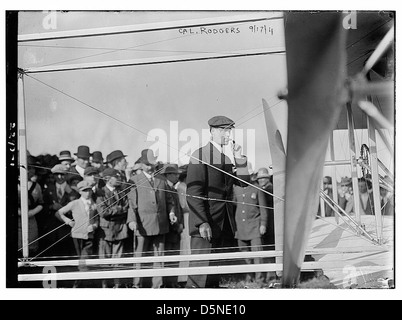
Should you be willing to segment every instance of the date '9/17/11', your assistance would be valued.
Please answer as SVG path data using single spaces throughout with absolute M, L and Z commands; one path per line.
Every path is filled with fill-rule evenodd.
M 274 31 L 275 30 L 271 27 L 267 27 L 266 25 L 259 26 L 255 25 L 251 25 L 250 27 L 249 25 L 249 29 L 254 33 L 270 34 L 273 35 Z

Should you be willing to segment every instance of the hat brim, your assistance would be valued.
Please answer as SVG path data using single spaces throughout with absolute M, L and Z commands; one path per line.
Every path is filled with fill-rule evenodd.
M 155 165 L 149 161 L 148 160 L 148 159 L 141 158 L 137 160 L 139 163 L 144 164 L 148 166 Z M 154 161 L 157 159 L 152 160 Z
M 257 176 L 256 179 L 256 180 L 264 178 L 270 178 L 270 175 L 259 175 L 261 176 Z
M 93 188 L 89 186 L 84 188 L 79 189 L 79 191 L 93 190 L 91 189 Z
M 85 159 L 89 159 L 91 155 L 89 154 L 90 155 L 84 154 L 86 155 L 74 153 L 75 156 L 76 154 L 77 158 Z
M 213 125 L 209 127 L 213 128 L 228 129 L 233 129 L 236 127 L 232 124 L 228 125 L 224 125 L 215 126 Z
M 115 157 L 111 159 L 110 159 L 105 163 L 110 163 L 114 161 L 115 160 L 122 158 L 127 157 L 127 155 L 123 155 L 121 156 Z
M 54 174 L 63 174 L 65 175 L 69 172 L 58 171 L 52 172 Z
M 164 175 L 171 174 L 180 174 L 180 172 L 178 171 L 169 171 L 167 172 L 163 172 Z

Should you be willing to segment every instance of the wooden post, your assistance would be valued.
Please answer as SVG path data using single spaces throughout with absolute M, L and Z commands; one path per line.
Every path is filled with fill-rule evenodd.
M 277 126 L 268 104 L 264 99 L 262 100 L 267 131 L 273 166 L 273 184 L 274 198 L 273 196 L 274 204 L 274 218 L 275 240 L 275 251 L 283 251 L 284 235 L 284 218 L 285 204 L 283 200 L 285 195 L 285 180 L 286 154 L 280 132 Z M 283 264 L 283 256 L 276 256 L 276 264 Z M 282 276 L 282 272 L 278 271 L 277 272 L 278 277 Z
M 360 226 L 361 225 L 360 212 L 360 201 L 358 185 L 357 165 L 356 150 L 355 138 L 354 133 L 355 130 L 352 110 L 350 102 L 346 104 L 347 110 L 348 132 L 349 138 L 350 158 L 351 172 L 353 191 L 354 205 L 354 209 L 356 220 Z
M 21 217 L 22 239 L 22 252 L 24 258 L 28 258 L 29 254 L 28 241 L 28 167 L 27 163 L 26 142 L 25 110 L 24 99 L 24 95 L 23 74 L 19 72 L 18 77 L 18 142 L 20 173 L 20 185 L 21 191 L 20 195 L 21 199 Z
M 376 220 L 376 224 L 377 240 L 382 244 L 382 220 L 380 199 L 379 182 L 379 175 L 377 154 L 376 139 L 375 130 L 374 126 L 373 121 L 370 117 L 367 117 L 368 134 L 368 138 L 370 161 L 371 172 L 373 193 L 374 209 Z
M 336 170 L 336 166 L 332 166 L 331 169 L 332 184 L 333 198 L 334 202 L 338 204 L 338 192 L 337 181 Z M 334 139 L 333 131 L 330 137 L 330 157 L 331 161 L 335 161 Z M 339 218 L 338 214 L 334 211 L 335 220 L 338 225 L 339 223 Z

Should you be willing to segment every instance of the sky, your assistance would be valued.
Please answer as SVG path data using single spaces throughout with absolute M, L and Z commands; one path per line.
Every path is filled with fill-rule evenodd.
M 41 73 L 34 73 L 24 77 L 24 89 L 27 135 L 27 148 L 31 154 L 58 154 L 63 150 L 68 150 L 74 155 L 79 145 L 88 145 L 91 151 L 101 151 L 104 157 L 114 150 L 123 150 L 131 167 L 139 157 L 142 149 L 152 148 L 160 161 L 187 164 L 192 151 L 205 144 L 209 140 L 208 120 L 215 115 L 224 115 L 237 122 L 232 138 L 243 147 L 243 153 L 248 156 L 251 172 L 272 165 L 261 99 L 267 100 L 286 145 L 287 133 L 287 101 L 277 99 L 277 94 L 286 88 L 286 57 L 285 52 L 265 55 L 111 68 Z M 283 19 L 268 21 L 197 27 L 94 37 L 27 42 L 19 43 L 19 67 L 26 69 L 42 67 L 123 61 L 128 60 L 146 61 L 169 57 L 195 57 L 245 52 L 249 50 L 280 51 L 285 49 Z M 86 11 L 68 12 L 52 11 L 20 12 L 19 21 L 19 35 L 29 34 L 166 22 L 236 16 L 255 17 L 271 17 L 282 16 L 280 11 L 135 11 Z M 337 160 L 349 159 L 347 130 L 337 130 L 334 134 L 335 156 Z M 378 151 L 381 159 L 393 172 L 393 157 L 379 139 Z M 349 166 L 338 166 L 335 171 L 339 182 L 341 176 L 350 175 Z M 357 146 L 367 142 L 367 133 L 356 131 Z M 331 174 L 330 168 L 326 167 L 323 174 Z
M 277 93 L 286 87 L 286 58 L 284 53 L 269 55 L 115 68 L 30 74 L 24 78 L 24 86 L 28 151 L 34 155 L 48 153 L 58 155 L 61 150 L 69 150 L 75 154 L 79 145 L 88 145 L 91 151 L 101 150 L 104 156 L 114 150 L 122 150 L 131 166 L 145 147 L 154 149 L 160 160 L 184 164 L 189 161 L 185 154 L 205 144 L 209 140 L 208 120 L 215 115 L 225 115 L 236 122 L 235 141 L 241 144 L 254 169 L 271 165 L 271 160 L 262 108 L 262 99 L 268 100 L 280 128 L 286 132 L 287 103 L 276 98 Z M 187 28 L 122 35 L 19 43 L 19 65 L 23 68 L 121 60 L 154 58 L 169 56 L 233 53 L 256 49 L 269 50 L 284 49 L 283 19 L 263 22 Z M 178 12 L 21 12 L 19 24 L 19 34 L 70 30 L 227 16 L 278 16 L 281 12 L 199 12 Z

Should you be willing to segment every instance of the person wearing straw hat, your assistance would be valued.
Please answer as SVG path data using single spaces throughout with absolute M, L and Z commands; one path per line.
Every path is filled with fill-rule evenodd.
M 58 210 L 69 203 L 74 192 L 66 180 L 68 173 L 68 168 L 62 164 L 58 164 L 52 167 L 51 172 L 54 177 L 54 182 L 48 184 L 48 187 L 43 191 L 44 208 L 44 212 L 46 216 L 46 219 L 43 232 L 48 235 L 42 240 L 45 247 L 50 247 L 48 251 L 46 251 L 46 255 L 68 256 L 73 255 L 75 251 L 70 237 L 65 237 L 71 232 L 67 226 L 62 226 L 63 221 L 57 213 Z
M 66 150 L 62 151 L 61 151 L 58 158 L 59 162 L 59 163 L 64 165 L 69 169 L 70 169 L 73 162 L 74 162 L 74 158 L 71 155 L 70 151 Z
M 135 257 L 141 257 L 146 251 L 153 251 L 155 256 L 160 256 L 164 254 L 165 248 L 165 236 L 169 231 L 170 218 L 177 214 L 174 211 L 174 201 L 171 193 L 167 191 L 167 187 L 165 179 L 154 176 L 154 165 L 145 157 L 141 157 L 140 160 L 143 165 L 143 171 L 139 174 L 132 177 L 134 184 L 128 196 L 129 202 L 129 207 L 127 220 L 127 224 L 134 234 L 133 238 L 135 251 L 134 253 Z M 152 288 L 160 288 L 163 284 L 163 280 L 161 276 L 152 277 Z M 133 280 L 133 287 L 138 288 L 144 285 L 141 278 L 135 277 Z M 162 263 L 156 262 L 154 268 L 162 267 Z M 142 265 L 136 263 L 136 268 L 139 269 Z
M 195 151 L 191 156 L 187 172 L 187 200 L 190 211 L 189 218 L 189 233 L 191 237 L 191 248 L 192 254 L 208 253 L 216 251 L 216 249 L 226 245 L 232 245 L 236 242 L 234 238 L 235 226 L 231 202 L 233 194 L 233 184 L 240 184 L 239 178 L 249 177 L 247 158 L 241 154 L 241 146 L 230 140 L 230 134 L 235 125 L 234 121 L 225 116 L 216 116 L 209 119 L 208 124 L 210 128 L 211 138 L 209 143 Z M 211 275 L 188 275 L 186 287 L 191 288 L 219 287 L 219 277 Z M 189 266 L 208 266 L 210 261 L 192 262 Z M 231 146 L 231 155 L 224 151 Z
M 103 178 L 105 179 L 106 185 L 100 189 L 96 202 L 100 216 L 99 241 L 99 252 L 100 258 L 122 258 L 124 246 L 125 241 L 128 237 L 128 229 L 126 223 L 127 218 L 128 202 L 127 197 L 122 194 L 119 188 L 119 186 L 122 180 L 120 172 L 112 168 L 106 168 L 103 172 Z M 117 288 L 121 287 L 119 279 L 114 279 L 114 287 Z M 107 281 L 102 281 L 102 287 L 107 288 Z

